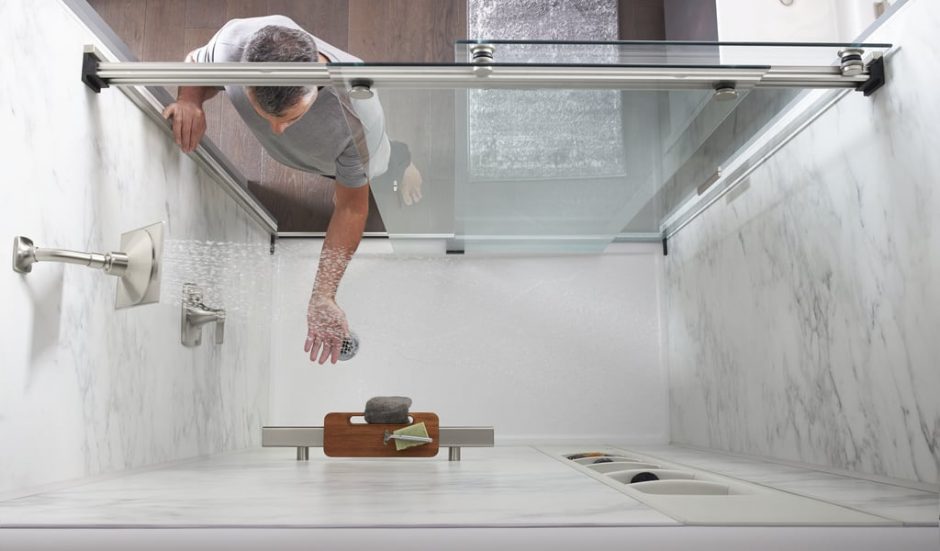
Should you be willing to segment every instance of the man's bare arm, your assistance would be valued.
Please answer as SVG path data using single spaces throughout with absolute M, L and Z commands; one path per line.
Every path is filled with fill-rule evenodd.
M 319 353 L 319 363 L 323 364 L 329 358 L 333 364 L 338 360 L 342 342 L 349 330 L 345 315 L 335 302 L 336 292 L 349 262 L 359 245 L 368 215 L 369 185 L 351 189 L 338 183 L 335 186 L 335 209 L 328 227 L 320 258 L 319 265 L 308 310 L 308 333 L 304 350 L 310 354 L 311 361 L 316 361 Z

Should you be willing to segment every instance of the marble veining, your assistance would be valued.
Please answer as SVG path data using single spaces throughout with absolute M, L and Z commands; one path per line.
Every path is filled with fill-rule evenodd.
M 292 448 L 261 449 L 225 454 L 166 468 L 0 503 L 0 526 L 168 526 L 412 526 L 676 525 L 674 520 L 594 480 L 532 448 L 516 448 L 464 449 L 462 462 L 448 462 L 445 455 L 425 460 L 394 460 L 325 458 L 320 449 L 312 449 L 310 462 L 295 462 Z
M 270 258 L 267 275 L 237 284 L 251 289 L 230 289 L 227 294 L 256 300 L 229 318 L 224 345 L 186 349 L 180 345 L 179 296 L 165 295 L 162 303 L 114 312 L 115 278 L 77 266 L 38 264 L 27 277 L 0 269 L 0 348 L 3 352 L 0 391 L 0 493 L 14 493 L 47 484 L 257 444 L 267 405 L 267 373 L 270 333 L 250 318 L 270 304 Z M 38 245 L 100 252 L 117 250 L 122 232 L 165 219 L 169 240 L 264 245 L 269 237 L 190 158 L 181 154 L 171 138 L 115 87 L 94 95 L 78 78 L 83 44 L 95 43 L 94 37 L 61 2 L 0 2 L 0 42 L 10 54 L 0 66 L 0 145 L 6 177 L 5 199 L 0 208 L 0 235 L 8 246 L 13 235 L 29 235 Z
M 916 0 L 904 6 L 869 39 L 894 43 L 901 49 L 888 61 L 889 83 L 870 98 L 850 93 L 750 176 L 740 192 L 731 193 L 673 237 L 665 263 L 666 352 L 670 379 L 671 437 L 675 442 L 931 483 L 938 483 L 940 467 L 940 342 L 935 335 L 940 323 L 940 216 L 938 133 L 940 103 L 935 101 L 937 51 L 931 45 L 940 20 L 940 4 Z

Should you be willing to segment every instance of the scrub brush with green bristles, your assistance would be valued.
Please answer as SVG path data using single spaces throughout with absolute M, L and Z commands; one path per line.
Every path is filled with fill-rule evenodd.
M 385 431 L 385 443 L 393 439 L 395 440 L 396 451 L 401 451 L 409 448 L 426 444 L 433 441 L 429 436 L 424 422 L 420 422 L 391 432 Z

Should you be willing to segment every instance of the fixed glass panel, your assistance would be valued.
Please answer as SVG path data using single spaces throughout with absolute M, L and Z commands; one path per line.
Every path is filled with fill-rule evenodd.
M 699 43 L 555 43 L 495 41 L 493 72 L 475 72 L 470 50 L 477 42 L 457 43 L 455 64 L 329 64 L 333 85 L 350 95 L 350 121 L 368 120 L 378 104 L 391 146 L 364 140 L 362 153 L 380 166 L 372 183 L 377 206 L 393 243 L 400 239 L 436 237 L 448 240 L 450 247 L 467 251 L 535 252 L 599 252 L 617 236 L 656 239 L 666 215 L 720 178 L 722 163 L 761 132 L 800 92 L 789 82 L 763 88 L 772 62 L 784 68 L 770 78 L 797 72 L 839 79 L 838 44 L 788 46 L 782 45 Z M 627 67 L 648 64 L 653 71 L 674 70 L 637 85 L 628 69 L 621 88 L 618 81 L 590 81 L 613 74 L 605 64 Z M 415 167 L 407 169 L 393 152 L 403 147 Z M 865 43 L 860 48 L 882 50 L 890 45 Z M 733 77 L 725 91 L 723 73 Z
M 373 90 L 374 96 L 366 100 L 350 99 L 350 116 L 367 121 L 369 106 L 380 102 L 392 153 L 386 155 L 383 143 L 364 140 L 365 154 L 379 166 L 371 184 L 376 203 L 394 246 L 397 240 L 418 237 L 450 238 L 465 251 L 542 252 L 599 252 L 627 227 L 633 234 L 657 235 L 664 210 L 663 192 L 683 196 L 687 186 L 697 187 L 718 170 L 718 159 L 700 155 L 705 143 L 749 93 L 743 92 L 736 99 L 721 101 L 709 90 L 658 91 L 576 90 L 467 90 L 394 88 Z M 420 177 L 420 186 L 402 170 L 403 162 L 393 157 L 403 143 Z M 345 82 L 346 90 L 352 92 L 351 82 Z

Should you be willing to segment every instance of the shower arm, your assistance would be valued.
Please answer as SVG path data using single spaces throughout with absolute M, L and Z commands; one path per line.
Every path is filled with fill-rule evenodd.
M 97 269 L 101 269 L 106 273 L 119 277 L 124 275 L 129 265 L 129 256 L 123 252 L 95 253 L 88 253 L 62 249 L 56 249 L 36 247 L 30 239 L 22 236 L 17 236 L 14 240 L 14 247 L 13 270 L 19 273 L 31 273 L 33 263 L 42 262 L 55 262 L 82 265 Z
M 31 274 L 33 264 L 40 262 L 54 262 L 80 265 L 102 270 L 107 274 L 118 277 L 115 309 L 158 302 L 160 294 L 160 262 L 162 258 L 164 226 L 163 221 L 145 227 L 123 233 L 121 237 L 120 246 L 121 252 L 91 253 L 63 249 L 43 248 L 35 246 L 32 240 L 23 236 L 16 236 L 13 243 L 12 266 L 14 271 L 21 274 Z

